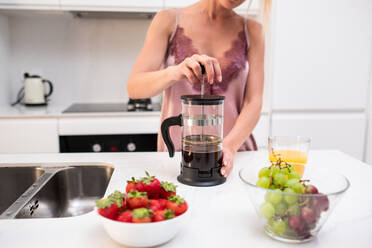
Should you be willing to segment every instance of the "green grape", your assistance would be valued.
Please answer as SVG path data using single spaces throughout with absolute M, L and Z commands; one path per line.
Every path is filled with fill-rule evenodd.
M 293 179 L 289 179 L 286 184 L 285 186 L 288 187 L 292 187 L 292 185 L 299 182 L 299 179 L 295 178 L 291 178 Z
M 277 173 L 273 178 L 273 182 L 276 184 L 283 186 L 285 185 L 287 181 L 286 176 L 282 173 Z
M 274 192 L 267 192 L 265 196 L 265 200 L 268 202 L 272 203 L 274 206 L 280 202 L 281 202 L 282 198 L 282 191 L 279 189 L 275 189 Z
M 264 218 L 269 219 L 275 214 L 275 210 L 272 204 L 268 202 L 263 202 L 265 203 L 261 204 L 260 209 L 259 208 L 260 212 L 260 213 Z
M 259 172 L 259 178 L 264 177 L 262 176 L 269 177 L 271 173 L 271 172 L 269 168 L 267 167 L 263 167 Z
M 296 171 L 293 165 L 289 164 L 287 165 L 287 169 L 289 173 L 295 171 Z
M 269 188 L 269 189 L 274 190 L 278 188 L 278 186 L 274 184 L 271 184 Z
M 300 208 L 298 204 L 296 204 L 298 203 L 294 204 L 288 208 L 288 212 L 291 216 L 296 215 L 298 216 L 300 213 Z
M 288 175 L 288 179 L 294 179 L 292 178 L 299 179 L 300 179 L 300 177 L 296 170 L 291 171 Z
M 302 184 L 298 182 L 299 183 L 295 183 L 292 185 L 292 189 L 293 189 L 295 193 L 300 194 L 302 194 L 304 189 L 304 188 L 303 184 Z
M 285 194 L 284 199 L 288 204 L 288 205 L 292 205 L 297 202 L 298 198 L 296 195 L 286 195 Z M 284 192 L 289 193 L 295 193 L 293 189 L 291 188 L 286 188 L 284 191 Z
M 273 177 L 278 173 L 280 172 L 280 167 L 275 165 L 274 164 L 271 168 L 271 173 Z
M 280 220 L 277 220 L 272 223 L 271 228 L 273 232 L 279 235 L 281 235 L 286 231 L 287 227 L 286 223 L 284 221 Z
M 284 202 L 281 202 L 276 205 L 275 206 L 275 214 L 278 215 L 284 215 L 284 214 L 287 210 L 288 209 L 288 205 Z
M 256 186 L 264 188 L 269 188 L 270 184 L 270 179 L 267 177 L 262 177 L 260 178 L 259 178 L 256 184 Z

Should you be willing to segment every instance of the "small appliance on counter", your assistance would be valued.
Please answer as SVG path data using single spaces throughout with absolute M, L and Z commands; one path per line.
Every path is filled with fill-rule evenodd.
M 43 106 L 47 105 L 49 98 L 53 92 L 53 84 L 49 80 L 43 79 L 37 75 L 31 75 L 28 73 L 24 73 L 24 86 L 20 90 L 17 95 L 17 100 L 11 105 L 13 106 L 17 104 L 21 103 L 27 106 Z M 50 90 L 46 93 L 45 84 L 48 84 Z
M 181 172 L 177 179 L 182 183 L 194 186 L 212 186 L 221 184 L 225 182 L 226 178 L 221 175 L 220 170 L 222 167 L 222 148 L 223 126 L 223 108 L 224 96 L 210 95 L 186 95 L 181 96 L 182 104 L 182 113 L 178 116 L 168 118 L 164 120 L 161 126 L 161 130 L 164 141 L 168 149 L 170 157 L 174 157 L 174 147 L 169 134 L 169 127 L 176 125 L 182 126 L 182 153 Z

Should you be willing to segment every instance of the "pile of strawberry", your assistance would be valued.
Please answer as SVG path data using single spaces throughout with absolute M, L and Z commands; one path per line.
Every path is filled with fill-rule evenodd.
M 107 198 L 96 201 L 96 205 L 98 209 L 99 214 L 104 217 L 122 222 L 140 223 L 157 222 L 173 218 L 182 214 L 187 210 L 188 206 L 186 201 L 181 197 L 176 195 L 176 186 L 173 184 L 165 181 L 161 182 L 158 179 L 146 172 L 146 177 L 138 179 L 132 178 L 132 180 L 128 181 L 126 187 L 126 195 L 118 190 L 108 196 Z

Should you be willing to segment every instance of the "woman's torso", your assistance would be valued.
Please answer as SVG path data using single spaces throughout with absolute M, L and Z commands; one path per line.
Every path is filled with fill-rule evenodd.
M 225 96 L 224 111 L 224 137 L 228 134 L 234 125 L 238 117 L 243 106 L 245 91 L 249 69 L 247 57 L 248 49 L 248 32 L 246 22 L 241 19 L 234 27 L 229 30 L 220 32 L 220 34 L 229 33 L 229 35 L 211 40 L 209 44 L 214 44 L 216 40 L 223 41 L 220 45 L 220 49 L 215 49 L 207 44 L 209 40 L 203 39 L 196 39 L 198 31 L 188 27 L 187 18 L 179 8 L 175 10 L 175 26 L 172 34 L 169 40 L 167 52 L 164 65 L 166 67 L 179 64 L 186 58 L 196 54 L 205 54 L 209 56 L 217 58 L 221 66 L 222 76 L 222 83 L 205 84 L 205 94 L 221 95 Z M 200 94 L 201 90 L 201 84 L 195 84 L 193 85 L 186 80 L 180 80 L 164 91 L 161 118 L 161 122 L 168 117 L 179 115 L 181 112 L 181 95 Z M 170 129 L 170 135 L 177 151 L 181 150 L 181 127 L 175 126 Z M 244 143 L 239 150 L 258 150 L 252 134 Z M 158 151 L 166 151 L 166 147 L 159 131 L 158 140 Z M 196 43 L 199 43 L 199 48 Z

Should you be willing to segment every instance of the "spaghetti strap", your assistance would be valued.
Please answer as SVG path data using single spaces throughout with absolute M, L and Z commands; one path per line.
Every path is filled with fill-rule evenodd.
M 247 26 L 248 24 L 248 19 L 246 18 L 244 18 L 244 29 L 247 45 L 248 49 L 249 47 L 249 34 Z
M 170 43 L 173 39 L 175 35 L 177 30 L 179 17 L 178 16 L 178 9 L 176 8 L 174 9 L 175 15 L 175 25 L 172 33 L 170 37 L 169 41 Z

